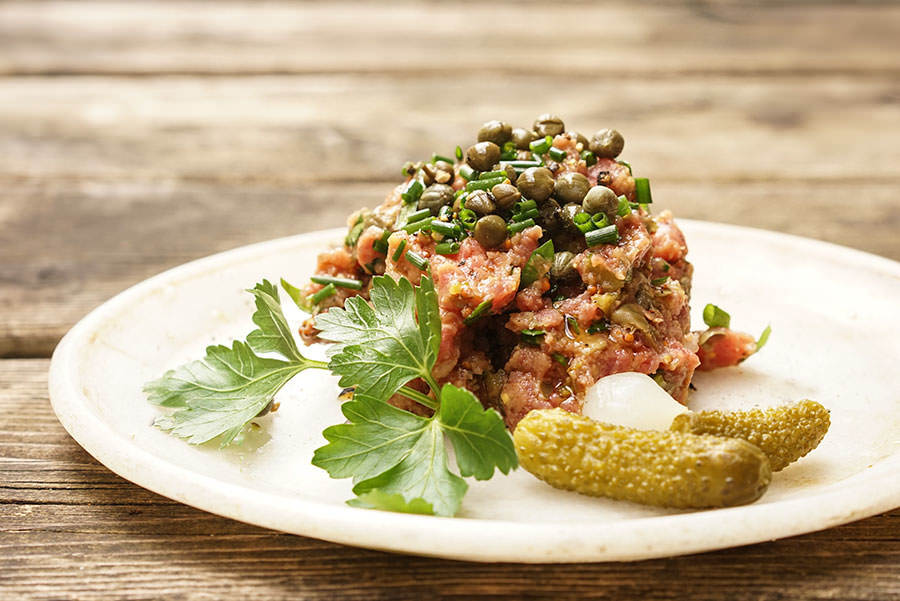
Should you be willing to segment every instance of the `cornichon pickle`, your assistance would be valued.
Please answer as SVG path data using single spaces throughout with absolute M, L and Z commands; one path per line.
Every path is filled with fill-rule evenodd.
M 772 479 L 769 461 L 762 451 L 744 440 L 669 431 L 646 431 L 601 423 L 560 409 L 531 411 L 515 428 L 514 439 L 520 463 L 526 470 L 552 486 L 585 494 L 627 500 L 650 505 L 679 508 L 723 507 L 748 503 L 760 498 Z
M 810 400 L 803 400 L 793 404 L 764 410 L 757 409 L 742 411 L 709 411 L 682 414 L 675 418 L 671 426 L 672 431 L 743 439 L 760 448 L 768 457 L 773 471 L 779 471 L 816 448 L 825 435 L 830 425 L 830 414 L 821 404 Z

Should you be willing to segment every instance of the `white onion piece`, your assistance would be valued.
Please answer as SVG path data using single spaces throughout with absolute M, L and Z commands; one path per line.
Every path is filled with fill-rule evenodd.
M 675 416 L 689 411 L 686 407 L 677 402 L 650 377 L 644 374 L 633 372 L 626 372 L 611 375 L 600 379 L 586 391 L 582 413 L 587 417 L 601 422 L 647 430 L 667 430 Z

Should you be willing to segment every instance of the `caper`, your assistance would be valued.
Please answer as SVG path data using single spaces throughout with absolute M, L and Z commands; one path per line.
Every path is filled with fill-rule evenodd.
M 574 278 L 578 273 L 573 264 L 575 256 L 574 252 L 565 251 L 555 253 L 550 273 L 553 278 L 559 280 L 569 280 Z
M 490 171 L 495 164 L 499 161 L 501 151 L 498 145 L 492 142 L 479 142 L 474 145 L 469 147 L 466 152 L 466 161 L 472 169 L 483 172 Z
M 507 236 L 507 224 L 502 218 L 496 215 L 489 215 L 479 218 L 475 226 L 474 233 L 474 237 L 483 247 L 488 248 L 497 247 L 505 241 Z
M 584 211 L 590 214 L 604 213 L 608 216 L 614 216 L 618 208 L 618 198 L 613 190 L 605 186 L 592 186 L 587 192 L 582 203 Z
M 547 168 L 541 167 L 532 167 L 527 169 L 518 177 L 516 185 L 521 194 L 526 198 L 540 202 L 544 201 L 550 197 L 554 189 L 554 180 L 551 172 Z
M 563 206 L 560 213 L 563 226 L 574 232 L 580 232 L 574 220 L 575 215 L 582 211 L 582 207 L 581 204 L 575 203 L 570 203 Z
M 513 184 L 502 183 L 494 186 L 491 191 L 495 202 L 498 207 L 503 210 L 510 210 L 521 198 L 521 193 Z
M 565 172 L 556 179 L 555 186 L 555 196 L 560 202 L 567 203 L 577 203 L 582 201 L 587 193 L 591 186 L 587 177 L 580 173 L 576 172 Z
M 480 142 L 488 141 L 500 146 L 510 140 L 512 133 L 512 129 L 509 124 L 498 120 L 491 120 L 483 124 L 479 130 L 477 139 Z
M 469 209 L 482 216 L 490 214 L 494 212 L 496 208 L 494 201 L 489 193 L 483 190 L 476 190 L 467 196 L 465 202 L 465 208 Z
M 528 150 L 530 142 L 534 141 L 538 136 L 533 131 L 522 128 L 513 128 L 511 134 L 511 139 L 515 144 L 517 149 Z
M 576 144 L 581 144 L 579 151 L 589 149 L 589 140 L 582 133 L 578 132 L 569 132 L 569 136 L 573 138 L 576 142 Z
M 545 231 L 556 232 L 560 230 L 562 223 L 561 224 L 560 206 L 554 199 L 548 199 L 539 206 L 539 214 L 538 219 L 539 223 Z
M 559 116 L 552 114 L 541 114 L 535 121 L 533 125 L 534 131 L 541 137 L 548 136 L 546 135 L 555 136 L 564 132 L 565 128 L 563 120 Z
M 427 187 L 422 193 L 418 201 L 418 209 L 429 209 L 435 217 L 438 213 L 440 208 L 453 202 L 455 195 L 453 188 L 448 185 L 436 183 Z
M 624 138 L 618 131 L 611 129 L 604 129 L 596 132 L 591 139 L 589 147 L 592 152 L 599 158 L 616 158 L 622 151 L 624 147 Z

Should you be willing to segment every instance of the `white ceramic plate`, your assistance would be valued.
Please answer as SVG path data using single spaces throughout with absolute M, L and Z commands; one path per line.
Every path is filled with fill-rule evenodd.
M 711 301 L 730 310 L 734 327 L 758 333 L 770 322 L 774 331 L 766 349 L 739 367 L 696 376 L 691 408 L 768 406 L 809 396 L 831 409 L 832 428 L 818 450 L 775 476 L 767 494 L 751 506 L 681 513 L 554 490 L 522 470 L 484 482 L 471 482 L 459 517 L 453 519 L 355 509 L 343 503 L 351 496 L 349 480 L 333 480 L 309 463 L 325 426 L 341 422 L 335 379 L 324 372 L 304 372 L 281 391 L 281 410 L 260 420 L 265 428 L 240 449 L 194 448 L 150 426 L 158 410 L 143 399 L 141 384 L 187 360 L 201 356 L 205 346 L 243 336 L 253 328 L 251 296 L 243 291 L 263 277 L 302 282 L 312 273 L 316 254 L 344 232 L 328 231 L 276 240 L 233 250 L 175 268 L 125 291 L 91 313 L 69 332 L 54 353 L 50 376 L 51 401 L 61 423 L 85 449 L 114 472 L 157 493 L 204 510 L 274 529 L 357 546 L 477 561 L 551 562 L 633 560 L 710 550 L 810 532 L 890 510 L 900 504 L 900 388 L 895 381 L 900 337 L 900 263 L 832 245 L 763 231 L 699 222 L 682 221 L 695 265 L 694 324 L 701 323 L 698 308 Z M 296 322 L 303 314 L 289 311 L 288 317 Z

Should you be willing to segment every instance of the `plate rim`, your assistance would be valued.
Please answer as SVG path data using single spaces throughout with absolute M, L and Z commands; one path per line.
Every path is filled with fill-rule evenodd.
M 372 511 L 262 491 L 242 485 L 224 482 L 165 460 L 129 442 L 126 436 L 84 408 L 89 401 L 78 385 L 79 350 L 112 314 L 163 283 L 171 285 L 183 277 L 216 268 L 237 258 L 249 259 L 303 242 L 331 241 L 345 232 L 342 227 L 268 240 L 231 249 L 173 267 L 124 290 L 88 313 L 63 337 L 52 355 L 48 380 L 51 405 L 63 427 L 83 449 L 114 473 L 157 494 L 214 514 L 272 529 L 358 547 L 461 560 L 486 562 L 547 563 L 629 561 L 694 553 L 767 541 L 825 529 L 888 511 L 900 505 L 900 480 L 890 477 L 900 469 L 900 450 L 883 458 L 867 469 L 843 480 L 853 484 L 850 488 L 824 491 L 810 496 L 764 504 L 593 523 L 550 521 L 523 522 L 462 517 L 450 518 L 381 512 L 376 520 L 366 520 Z M 710 229 L 772 239 L 806 247 L 818 253 L 860 262 L 900 281 L 900 262 L 832 243 L 772 231 L 720 223 L 678 219 L 692 230 Z M 638 532 L 654 533 L 663 527 L 672 529 L 663 544 L 634 545 L 627 541 Z M 857 490 L 868 482 L 876 483 L 860 504 Z M 767 526 L 756 530 L 747 528 L 747 520 Z M 715 523 L 714 537 L 709 531 Z M 724 519 L 735 514 L 739 519 Z

